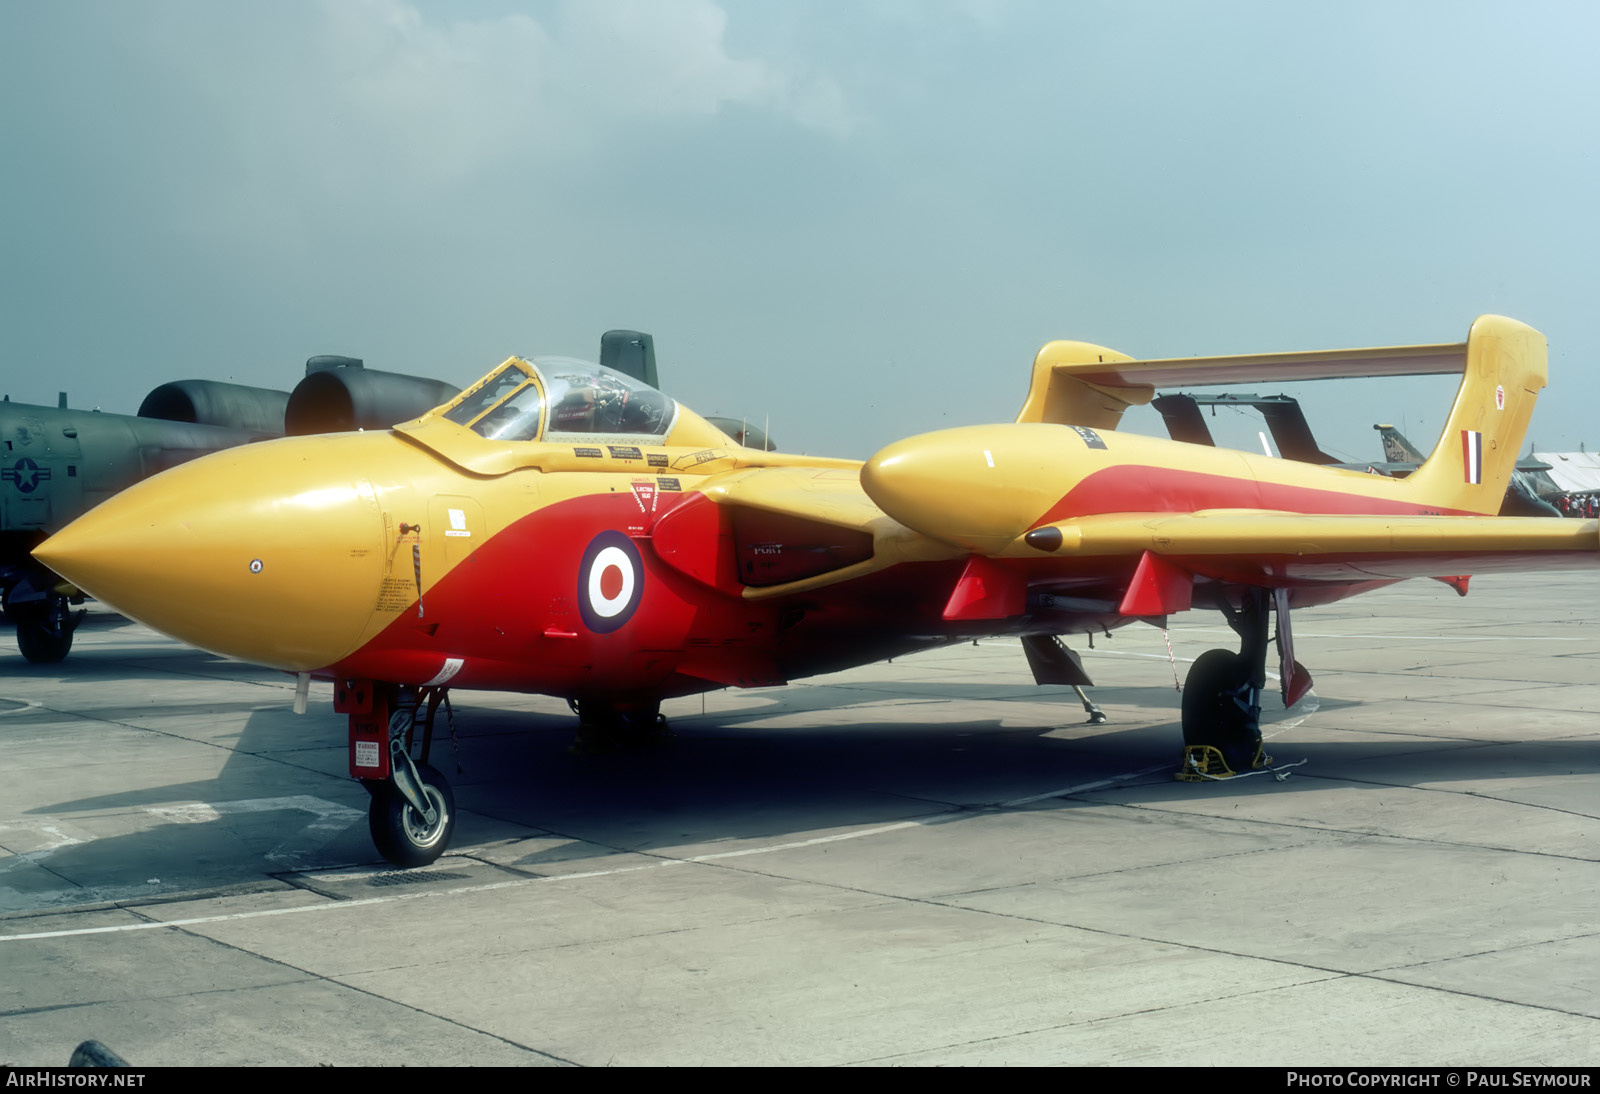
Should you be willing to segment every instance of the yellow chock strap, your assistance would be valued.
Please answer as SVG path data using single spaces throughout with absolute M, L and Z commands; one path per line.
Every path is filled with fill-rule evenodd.
M 1209 781 L 1233 778 L 1242 774 L 1231 769 L 1219 749 L 1208 745 L 1191 745 L 1184 748 L 1179 771 L 1174 773 L 1174 778 L 1181 781 Z M 1272 762 L 1272 757 L 1263 755 L 1263 749 L 1258 747 L 1250 765 L 1252 771 L 1265 767 Z

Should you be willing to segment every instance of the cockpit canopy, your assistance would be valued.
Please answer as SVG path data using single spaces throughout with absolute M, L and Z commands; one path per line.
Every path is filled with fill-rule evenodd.
M 676 402 L 643 382 L 595 363 L 564 357 L 538 357 L 531 360 L 511 358 L 444 409 L 443 416 L 489 439 L 510 441 L 599 442 L 616 439 L 664 441 L 679 416 Z

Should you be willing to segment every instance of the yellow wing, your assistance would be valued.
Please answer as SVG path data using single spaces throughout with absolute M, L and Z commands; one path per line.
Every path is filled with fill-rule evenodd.
M 1088 517 L 1033 529 L 1000 553 L 1000 558 L 1131 558 L 1149 552 L 1191 574 L 1263 586 L 1357 581 L 1584 567 L 1600 565 L 1600 522 L 1535 517 L 1312 515 L 1250 510 L 1216 510 L 1185 514 L 1119 514 Z

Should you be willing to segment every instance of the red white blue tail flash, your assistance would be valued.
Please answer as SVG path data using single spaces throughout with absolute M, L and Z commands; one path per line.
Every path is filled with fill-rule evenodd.
M 1482 433 L 1477 431 L 1462 430 L 1463 465 L 1465 481 L 1470 484 L 1479 485 L 1482 481 Z

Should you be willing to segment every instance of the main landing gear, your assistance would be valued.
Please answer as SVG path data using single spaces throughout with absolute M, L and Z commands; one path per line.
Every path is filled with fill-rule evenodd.
M 435 718 L 442 703 L 449 718 L 448 699 L 444 688 L 407 688 L 349 680 L 336 689 L 335 710 L 349 714 L 351 772 L 370 793 L 369 830 L 376 848 L 385 859 L 400 867 L 424 866 L 436 860 L 449 846 L 456 819 L 454 795 L 445 777 L 428 763 Z M 420 753 L 415 760 L 411 755 L 419 720 L 423 729 Z
M 1220 608 L 1241 641 L 1240 652 L 1216 648 L 1201 655 L 1191 667 L 1182 694 L 1182 724 L 1185 748 L 1179 779 L 1223 778 L 1269 765 L 1270 757 L 1264 757 L 1260 725 L 1261 695 L 1266 683 L 1266 659 L 1269 643 L 1269 616 L 1277 614 L 1277 636 L 1283 666 L 1285 706 L 1293 705 L 1311 686 L 1311 675 L 1294 660 L 1287 591 L 1245 587 L 1236 610 L 1224 599 Z
M 1212 649 L 1201 655 L 1192 665 L 1183 689 L 1181 706 L 1186 770 L 1195 766 L 1204 774 L 1225 776 L 1262 766 L 1262 739 L 1259 722 L 1261 689 L 1264 682 L 1264 659 L 1253 662 L 1248 650 L 1237 654 L 1227 649 Z
M 665 718 L 661 713 L 659 701 L 625 702 L 615 700 L 584 699 L 569 701 L 569 706 L 578 717 L 579 723 L 571 751 L 580 754 L 597 754 L 630 750 L 663 741 L 671 735 Z
M 56 595 L 38 603 L 12 606 L 8 614 L 15 620 L 18 649 L 26 660 L 34 664 L 52 664 L 64 660 L 71 650 L 75 629 L 81 615 L 75 616 L 67 607 L 66 598 Z

